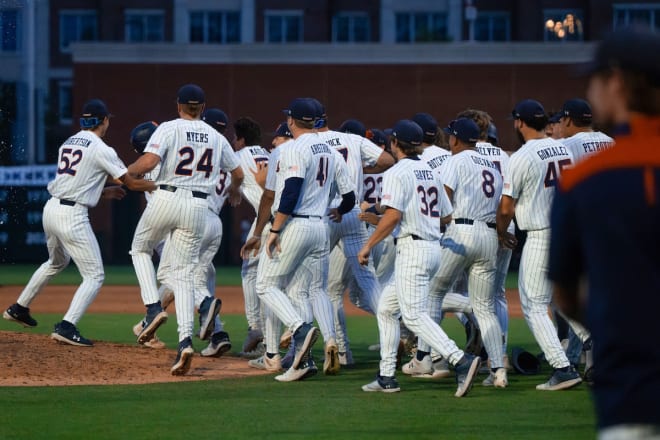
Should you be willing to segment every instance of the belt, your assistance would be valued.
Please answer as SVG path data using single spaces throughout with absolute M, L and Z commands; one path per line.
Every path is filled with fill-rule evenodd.
M 164 185 L 159 185 L 159 188 L 166 191 L 171 192 L 176 192 L 178 188 L 175 186 L 170 185 L 166 185 L 162 184 Z M 206 199 L 208 196 L 208 194 L 203 192 L 195 191 L 191 191 L 193 197 L 202 199 Z
M 59 203 L 62 205 L 71 206 L 75 206 L 76 202 L 74 201 L 63 199 L 59 199 Z
M 445 225 L 441 225 L 440 229 L 441 233 L 445 233 L 447 228 L 447 226 Z
M 308 219 L 310 218 L 319 219 L 323 218 L 321 216 L 307 215 L 291 214 L 291 217 L 296 218 L 303 218 Z
M 456 218 L 458 219 L 454 219 L 454 223 L 457 224 L 473 225 L 474 224 L 474 220 L 473 219 L 461 218 Z M 496 223 L 492 223 L 486 222 L 487 227 L 494 229 L 496 228 Z
M 424 240 L 423 238 L 414 234 L 411 234 L 409 237 L 413 240 Z M 398 238 L 394 238 L 394 244 L 396 245 L 398 241 Z M 405 238 L 404 236 L 403 238 Z

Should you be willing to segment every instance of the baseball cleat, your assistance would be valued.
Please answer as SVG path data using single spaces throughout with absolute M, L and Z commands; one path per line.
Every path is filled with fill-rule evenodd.
M 295 354 L 291 368 L 297 369 L 301 363 L 305 363 L 308 358 L 312 347 L 318 338 L 319 332 L 317 328 L 307 323 L 303 323 L 293 334 L 293 338 L 295 345 Z
M 493 386 L 497 388 L 507 388 L 508 384 L 507 372 L 505 368 L 499 368 L 494 372 L 490 372 L 488 377 L 482 382 L 482 385 L 488 387 Z
M 334 338 L 329 338 L 325 345 L 325 357 L 324 362 L 323 371 L 325 375 L 335 375 L 339 372 L 340 368 L 340 362 L 338 354 L 338 348 Z
M 185 375 L 189 371 L 194 354 L 194 350 L 192 344 L 191 338 L 187 338 L 180 342 L 176 358 L 174 363 L 171 368 L 171 375 Z
M 470 391 L 475 377 L 478 371 L 481 359 L 480 357 L 465 353 L 463 357 L 455 366 L 457 389 L 454 397 L 463 397 Z
M 433 369 L 432 373 L 416 374 L 412 376 L 416 378 L 435 379 L 440 379 L 445 378 L 451 376 L 451 370 L 450 372 L 448 361 L 441 357 L 432 362 Z
M 155 313 L 151 316 L 148 313 L 144 320 L 144 326 L 142 332 L 138 335 L 137 342 L 143 345 L 154 337 L 155 333 L 160 326 L 166 322 L 168 318 L 168 314 L 161 310 L 159 312 Z
M 255 348 L 254 350 L 247 352 L 242 352 L 238 353 L 238 356 L 243 358 L 250 359 L 255 359 L 263 355 L 266 351 L 266 347 L 264 343 L 263 342 L 259 342 Z
M 295 368 L 291 367 L 284 373 L 275 377 L 275 380 L 282 382 L 288 382 L 302 380 L 313 376 L 317 374 L 318 369 L 309 355 L 302 363 L 301 361 L 299 368 Z
M 275 354 L 271 359 L 266 354 L 256 359 L 250 360 L 247 365 L 252 368 L 274 372 L 278 372 L 282 370 L 281 356 L 279 354 Z
M 54 331 L 51 335 L 51 338 L 57 341 L 71 345 L 83 347 L 92 347 L 93 345 L 92 341 L 81 336 L 79 330 L 73 324 L 66 321 L 62 321 L 55 325 Z
M 22 306 L 16 303 L 11 305 L 8 309 L 4 311 L 3 316 L 4 319 L 16 322 L 27 328 L 37 327 L 37 321 L 31 317 L 29 312 L 29 308 Z
M 536 386 L 536 390 L 552 391 L 568 389 L 578 385 L 582 382 L 582 379 L 577 371 L 573 367 L 569 367 L 567 371 L 562 371 L 558 369 L 555 369 L 552 375 L 547 382 Z
M 154 349 L 162 349 L 166 347 L 165 343 L 160 340 L 157 335 L 154 334 L 153 338 L 143 344 L 146 347 Z M 135 336 L 139 336 L 142 331 L 144 327 L 144 321 L 141 321 L 134 326 L 133 327 L 133 332 Z
M 410 361 L 402 366 L 401 371 L 405 374 L 415 376 L 428 375 L 432 375 L 433 371 L 433 366 L 432 361 L 430 355 L 425 355 L 421 361 L 415 357 Z
M 398 382 L 394 376 L 389 377 L 383 376 L 378 375 L 374 381 L 361 387 L 364 392 L 380 392 L 389 393 L 400 392 L 400 387 Z
M 351 350 L 347 350 L 346 352 L 339 352 L 338 354 L 339 362 L 341 366 L 351 366 L 355 365 L 355 362 L 353 358 Z
M 212 335 L 211 340 L 209 344 L 206 348 L 201 351 L 201 356 L 206 357 L 219 357 L 230 350 L 232 346 L 230 341 L 229 336 L 226 332 L 222 331 Z
M 259 343 L 263 341 L 264 336 L 261 330 L 257 329 L 248 328 L 248 333 L 241 350 L 244 354 L 252 351 L 256 349 Z
M 215 318 L 220 311 L 222 303 L 220 299 L 212 297 L 206 297 L 200 305 L 199 310 L 200 327 L 199 338 L 203 340 L 208 340 L 214 327 Z

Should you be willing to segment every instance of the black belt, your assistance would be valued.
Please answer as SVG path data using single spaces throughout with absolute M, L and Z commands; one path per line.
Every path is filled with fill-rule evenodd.
M 458 219 L 454 219 L 454 223 L 457 224 L 473 225 L 474 224 L 474 220 L 473 219 L 461 218 L 456 218 Z M 494 229 L 496 228 L 496 223 L 492 223 L 486 222 L 487 227 Z
M 178 188 L 176 186 L 168 185 L 159 185 L 159 188 L 166 191 L 171 192 L 176 192 Z M 193 197 L 202 199 L 206 199 L 208 196 L 208 194 L 203 192 L 195 191 L 191 191 Z
M 71 206 L 75 206 L 76 202 L 74 201 L 63 199 L 59 199 L 59 203 L 62 205 Z
M 412 240 L 424 240 L 423 238 L 414 234 L 411 234 L 412 235 L 408 236 L 412 238 Z M 394 238 L 394 244 L 396 245 L 398 241 L 398 238 Z M 404 238 L 406 237 L 401 237 Z
M 447 228 L 447 226 L 445 225 L 441 225 L 440 229 L 441 233 L 445 233 Z
M 291 217 L 296 218 L 303 218 L 307 219 L 312 218 L 319 219 L 323 218 L 321 216 L 307 215 L 291 214 Z

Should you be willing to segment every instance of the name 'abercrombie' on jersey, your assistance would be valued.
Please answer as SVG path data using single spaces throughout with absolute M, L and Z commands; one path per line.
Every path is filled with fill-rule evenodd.
M 555 146 L 541 149 L 536 152 L 539 157 L 544 160 L 554 157 L 561 156 L 565 156 L 568 154 L 566 148 L 563 146 Z
M 208 143 L 208 133 L 192 132 L 186 132 L 187 141 L 190 142 L 204 143 Z
M 311 146 L 311 150 L 313 154 L 317 154 L 330 153 L 332 152 L 327 144 L 314 144 L 312 145 Z

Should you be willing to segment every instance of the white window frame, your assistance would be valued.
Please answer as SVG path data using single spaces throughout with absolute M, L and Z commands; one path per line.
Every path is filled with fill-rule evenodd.
M 72 81 L 65 80 L 57 82 L 58 104 L 57 103 L 59 122 L 62 125 L 72 125 L 73 121 L 73 108 L 67 109 L 72 116 L 68 118 L 62 116 L 64 112 L 62 112 L 64 101 L 63 97 L 64 93 L 64 88 L 68 88 L 71 92 L 70 101 L 70 105 L 73 105 L 72 86 Z
M 488 33 L 489 37 L 486 41 L 511 41 L 511 14 L 506 11 L 478 11 L 477 19 L 486 17 L 488 20 Z M 506 40 L 493 40 L 493 19 L 499 19 L 502 18 L 506 19 Z M 478 41 L 484 41 L 483 39 Z
M 580 41 L 584 41 L 584 10 L 580 8 L 549 8 L 547 9 L 543 9 L 543 22 L 544 30 L 543 28 L 544 41 L 553 43 L 556 42 L 560 42 L 571 41 L 575 42 Z M 577 17 L 579 14 L 579 18 L 582 22 L 582 33 L 580 39 L 572 40 L 562 39 L 556 40 L 552 40 L 548 38 L 548 30 L 546 27 L 546 23 L 549 19 L 548 16 L 555 16 L 559 15 L 564 17 L 569 14 L 572 14 Z
M 126 9 L 124 12 L 124 40 L 131 43 L 148 42 L 161 42 L 165 40 L 165 11 L 162 9 Z M 135 16 L 140 18 L 146 33 L 147 23 L 147 17 L 152 16 L 158 16 L 162 18 L 162 25 L 159 31 L 160 33 L 160 40 L 149 40 L 145 39 L 141 40 L 130 40 L 129 37 L 130 34 L 129 29 L 129 16 Z
M 63 46 L 63 25 L 62 16 L 76 16 L 78 19 L 78 34 L 79 34 L 81 29 L 79 21 L 82 16 L 93 16 L 96 20 L 96 33 L 94 41 L 98 40 L 98 33 L 99 29 L 98 16 L 97 11 L 93 9 L 68 9 L 59 11 L 59 46 L 60 52 L 65 53 L 71 53 L 70 45 L 66 47 Z M 71 41 L 82 41 L 80 39 Z
M 446 38 L 450 38 L 449 27 L 449 13 L 446 11 L 432 10 L 428 11 L 424 10 L 414 10 L 412 11 L 395 11 L 395 38 L 396 43 L 405 44 L 414 44 L 439 42 L 446 41 L 444 40 L 416 41 L 415 26 L 415 16 L 421 14 L 426 14 L 426 17 L 429 23 L 427 24 L 432 24 L 432 19 L 433 15 L 444 15 L 446 23 L 447 31 Z M 409 41 L 396 41 L 396 38 L 398 33 L 398 29 L 396 29 L 396 16 L 400 14 L 408 14 L 409 30 Z M 430 30 L 432 26 L 428 26 Z
M 203 13 L 203 41 L 192 41 L 191 34 L 192 20 L 189 16 L 188 35 L 189 42 L 196 44 L 237 44 L 241 43 L 242 37 L 242 29 L 239 33 L 239 41 L 227 41 L 227 14 L 232 13 L 238 13 L 238 17 L 239 25 L 242 27 L 242 10 L 224 9 L 196 9 L 188 11 L 191 16 L 194 13 Z M 209 41 L 209 14 L 222 14 L 222 33 L 223 41 Z
M 629 4 L 625 3 L 614 3 L 612 6 L 613 10 L 612 21 L 613 29 L 616 29 L 617 25 L 616 18 L 617 12 L 621 10 L 626 13 L 626 18 L 623 27 L 630 25 L 630 12 L 633 11 L 645 10 L 650 12 L 651 21 L 650 24 L 650 28 L 653 32 L 657 32 L 660 28 L 660 4 L 653 4 L 633 3 Z
M 359 43 L 371 42 L 371 22 L 369 14 L 364 11 L 340 11 L 333 16 L 332 21 L 332 42 L 341 44 L 350 43 L 356 43 L 354 25 L 356 18 L 366 18 L 367 22 L 367 40 L 358 42 Z M 349 33 L 347 41 L 338 41 L 338 18 L 349 18 Z
M 2 40 L 0 40 L 0 53 L 16 53 L 20 52 L 21 48 L 22 18 L 20 9 L 10 8 L 0 10 L 0 12 L 16 12 L 16 28 L 15 33 L 16 47 L 16 51 L 5 51 L 2 47 Z M 3 35 L 2 20 L 0 20 L 0 35 Z
M 294 43 L 300 43 L 304 41 L 304 15 L 303 10 L 281 10 L 264 10 L 264 42 L 269 43 L 289 44 Z M 288 41 L 284 40 L 278 41 L 270 41 L 270 18 L 277 17 L 283 18 L 286 17 L 300 17 L 299 26 L 299 37 L 298 41 Z M 285 36 L 284 19 L 280 23 L 283 39 Z

